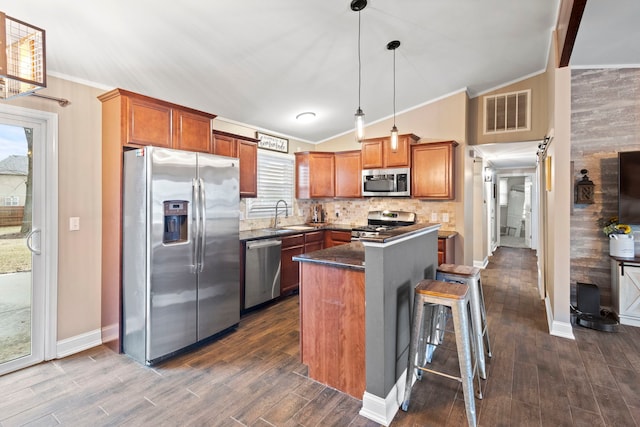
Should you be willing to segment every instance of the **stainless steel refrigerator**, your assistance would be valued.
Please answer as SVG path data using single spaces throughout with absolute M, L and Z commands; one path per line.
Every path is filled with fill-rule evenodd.
M 123 185 L 123 351 L 137 361 L 149 365 L 238 324 L 240 314 L 239 269 L 239 160 L 234 158 L 151 147 L 124 152 Z

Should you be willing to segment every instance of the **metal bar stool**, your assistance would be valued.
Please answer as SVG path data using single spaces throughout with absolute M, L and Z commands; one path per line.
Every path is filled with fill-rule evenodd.
M 476 335 L 476 347 L 478 351 L 479 372 L 482 379 L 487 379 L 485 358 L 484 355 L 486 350 L 488 357 L 492 357 L 488 329 L 487 318 L 481 281 L 480 268 L 462 265 L 446 264 L 442 264 L 437 268 L 436 279 L 441 281 L 467 284 L 470 289 L 470 295 L 472 311 L 472 321 Z M 487 344 L 485 348 L 483 344 Z
M 470 427 L 476 425 L 476 415 L 474 394 L 481 399 L 480 377 L 478 377 L 478 387 L 475 391 L 473 382 L 476 375 L 477 357 L 472 322 L 470 322 L 468 313 L 471 309 L 469 287 L 465 284 L 444 282 L 428 279 L 420 282 L 415 289 L 408 358 L 407 379 L 402 410 L 407 411 L 409 406 L 411 391 L 415 375 L 420 378 L 422 371 L 429 372 L 462 382 L 467 419 Z M 446 373 L 426 368 L 423 358 L 424 341 L 439 341 L 438 332 L 434 332 L 440 327 L 433 322 L 438 322 L 442 317 L 439 313 L 442 306 L 451 308 L 460 372 L 460 377 L 453 376 Z

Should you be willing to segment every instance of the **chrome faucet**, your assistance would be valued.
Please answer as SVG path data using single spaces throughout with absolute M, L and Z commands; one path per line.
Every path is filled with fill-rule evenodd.
M 285 216 L 287 219 L 288 215 L 288 206 L 285 200 L 281 199 L 277 201 L 275 208 L 274 228 L 278 228 L 278 207 L 281 201 L 285 206 Z

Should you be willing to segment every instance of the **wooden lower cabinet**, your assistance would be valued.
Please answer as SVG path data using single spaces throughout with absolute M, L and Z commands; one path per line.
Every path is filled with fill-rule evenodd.
M 324 247 L 327 248 L 339 245 L 351 243 L 351 231 L 326 230 L 325 232 Z
M 298 262 L 292 260 L 292 257 L 303 254 L 305 250 L 304 235 L 302 234 L 295 234 L 297 235 L 283 237 L 281 240 L 282 244 L 281 249 L 281 267 L 280 290 L 280 295 L 287 295 L 297 290 L 299 285 L 299 270 Z
M 454 264 L 455 244 L 455 236 L 449 237 L 438 237 L 438 265 L 443 264 Z
M 308 253 L 323 249 L 324 247 L 324 239 L 325 231 L 320 230 L 318 231 L 305 233 L 305 249 L 304 253 Z

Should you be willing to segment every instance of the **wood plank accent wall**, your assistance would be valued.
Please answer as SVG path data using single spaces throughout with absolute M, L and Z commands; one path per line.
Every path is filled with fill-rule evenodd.
M 581 178 L 580 169 L 587 169 L 589 177 L 595 183 L 595 204 L 577 206 L 572 199 L 571 233 L 570 278 L 572 286 L 577 282 L 594 283 L 600 288 L 601 306 L 610 306 L 611 279 L 608 240 L 597 225 L 598 218 L 617 216 L 618 152 L 640 150 L 640 121 L 637 116 L 640 109 L 640 69 L 586 69 L 572 71 L 571 159 L 574 164 L 574 182 Z

